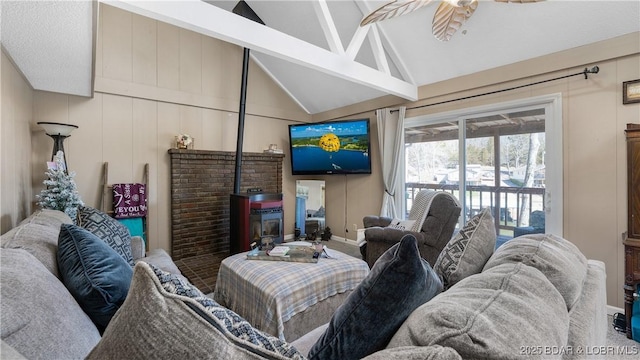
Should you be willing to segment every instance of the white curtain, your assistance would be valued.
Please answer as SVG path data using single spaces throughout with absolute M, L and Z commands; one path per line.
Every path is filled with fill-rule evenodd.
M 379 147 L 384 186 L 384 190 L 380 215 L 393 218 L 398 218 L 399 208 L 400 202 L 402 198 L 402 194 L 396 194 L 396 189 L 398 174 L 398 160 L 402 158 L 403 145 L 404 141 L 404 123 L 406 107 L 401 107 L 397 109 L 380 109 L 376 111 Z

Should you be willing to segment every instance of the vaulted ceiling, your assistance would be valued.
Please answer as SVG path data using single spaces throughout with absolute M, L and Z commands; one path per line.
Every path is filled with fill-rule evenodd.
M 237 1 L 199 0 L 169 1 L 103 0 L 102 2 L 145 16 L 166 22 L 251 49 L 252 58 L 308 113 L 314 114 L 391 94 L 407 100 L 416 100 L 418 87 L 640 31 L 640 0 L 608 1 L 568 0 L 517 4 L 481 0 L 475 13 L 448 42 L 437 41 L 431 33 L 432 20 L 438 1 L 409 14 L 363 27 L 358 25 L 365 15 L 389 1 L 363 0 L 245 1 L 266 25 L 261 25 L 231 12 Z M 0 4 L 2 45 L 35 89 L 85 96 L 91 96 L 96 2 L 84 1 L 48 1 L 38 2 L 3 0 Z

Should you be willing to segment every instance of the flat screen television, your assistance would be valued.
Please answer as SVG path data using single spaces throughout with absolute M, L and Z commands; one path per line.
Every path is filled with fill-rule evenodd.
M 289 133 L 292 174 L 297 175 L 346 174 L 371 174 L 370 145 L 370 128 L 369 119 L 359 119 L 355 120 L 344 120 L 328 122 L 289 125 Z

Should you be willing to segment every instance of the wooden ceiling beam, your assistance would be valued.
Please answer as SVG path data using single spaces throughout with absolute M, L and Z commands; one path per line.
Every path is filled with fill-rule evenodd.
M 538 133 L 546 131 L 544 121 L 532 121 L 521 124 L 509 124 L 479 128 L 476 130 L 466 132 L 467 138 L 472 138 L 493 137 L 496 133 L 500 136 L 511 135 L 516 135 L 532 133 Z M 423 132 L 422 134 L 408 133 L 405 136 L 405 143 L 415 143 L 454 140 L 458 140 L 458 129 L 445 130 L 439 131 L 437 127 L 424 127 L 417 127 L 413 130 Z
M 384 72 L 354 61 L 344 53 L 335 53 L 278 31 L 199 0 L 186 0 L 174 2 L 164 1 L 114 0 L 101 0 L 103 3 L 143 16 L 231 43 L 333 76 L 411 101 L 416 101 L 418 96 L 417 86 L 394 77 Z

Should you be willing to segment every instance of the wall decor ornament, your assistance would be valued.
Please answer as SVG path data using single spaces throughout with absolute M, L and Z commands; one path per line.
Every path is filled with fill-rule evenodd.
M 193 149 L 194 139 L 194 138 L 187 134 L 180 134 L 175 138 L 176 142 L 176 148 L 179 149 Z
M 623 104 L 640 103 L 640 79 L 635 80 L 623 82 Z

